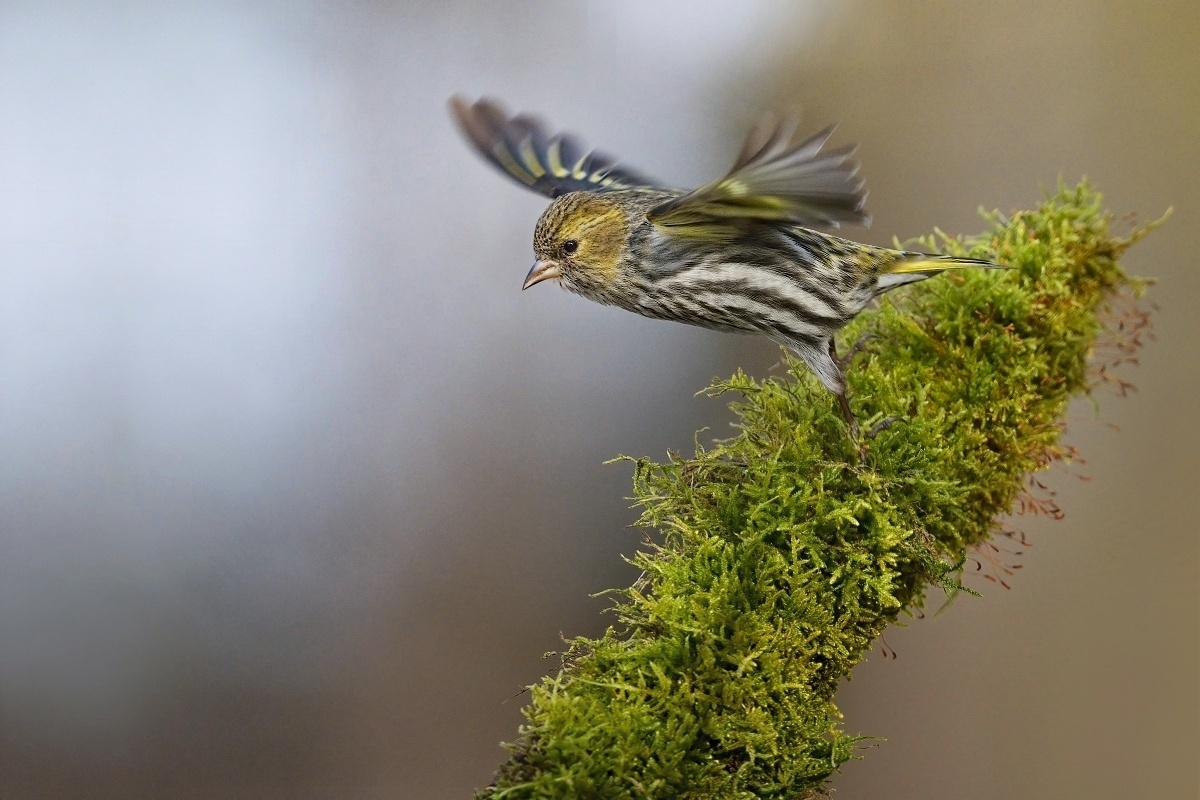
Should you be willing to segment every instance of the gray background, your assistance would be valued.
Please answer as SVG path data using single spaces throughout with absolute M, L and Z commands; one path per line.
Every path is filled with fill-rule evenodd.
M 487 93 L 543 114 L 650 173 L 685 186 L 719 175 L 761 109 L 801 105 L 812 128 L 840 119 L 839 141 L 860 141 L 876 224 L 859 238 L 880 244 L 930 230 L 978 231 L 977 207 L 1026 208 L 1059 179 L 1090 175 L 1114 208 L 1153 217 L 1174 204 L 1177 216 L 1128 256 L 1130 270 L 1158 276 L 1157 338 L 1131 376 L 1141 393 L 1074 408 L 1068 435 L 1089 463 L 1050 475 L 1067 520 L 1019 522 L 1034 542 L 1010 592 L 979 580 L 985 594 L 887 635 L 898 660 L 874 651 L 840 695 L 847 730 L 887 737 L 834 781 L 840 797 L 1196 798 L 1198 791 L 1197 516 L 1200 281 L 1194 242 L 1200 196 L 1200 15 L 1194 3 L 727 2 L 654 3 L 68 3 L 0 2 L 0 797 L 462 798 L 486 783 L 520 720 L 518 690 L 546 672 L 561 635 L 596 634 L 609 620 L 589 593 L 630 581 L 629 468 L 603 460 L 688 447 L 698 426 L 727 431 L 724 404 L 692 393 L 738 365 L 763 376 L 778 358 L 771 345 L 638 318 L 546 288 L 519 293 L 541 200 L 488 171 L 455 136 L 443 107 L 451 92 Z

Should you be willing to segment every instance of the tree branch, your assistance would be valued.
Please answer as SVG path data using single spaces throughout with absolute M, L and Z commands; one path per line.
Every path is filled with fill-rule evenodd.
M 631 559 L 645 574 L 616 607 L 622 625 L 598 639 L 572 640 L 560 671 L 534 687 L 520 739 L 482 798 L 732 798 L 821 796 L 827 778 L 854 754 L 857 738 L 843 733 L 833 695 L 838 685 L 897 616 L 921 609 L 930 584 L 954 594 L 969 551 L 997 532 L 996 519 L 1015 507 L 1048 510 L 1026 480 L 1072 452 L 1059 442 L 1069 398 L 1114 380 L 1110 368 L 1135 353 L 1147 323 L 1146 315 L 1120 297 L 1139 296 L 1145 284 L 1127 277 L 1116 261 L 1151 225 L 1123 239 L 1113 234 L 1098 195 L 1085 184 L 1062 189 L 1033 212 L 986 215 L 992 228 L 968 243 L 942 236 L 921 246 L 998 261 L 1014 269 L 948 274 L 901 291 L 851 324 L 845 339 L 874 335 L 848 373 L 854 411 L 865 427 L 888 416 L 902 419 L 871 440 L 863 463 L 830 396 L 799 363 L 789 359 L 791 375 L 758 381 L 740 373 L 709 388 L 713 395 L 736 393 L 739 434 L 662 464 L 636 460 L 634 485 L 648 546 Z M 1103 337 L 1107 362 L 1089 366 L 1089 356 Z

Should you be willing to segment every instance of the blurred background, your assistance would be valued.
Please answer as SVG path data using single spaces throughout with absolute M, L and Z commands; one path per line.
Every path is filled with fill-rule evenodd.
M 1127 256 L 1130 271 L 1157 277 L 1157 338 L 1130 376 L 1141 392 L 1077 405 L 1068 430 L 1091 481 L 1051 472 L 1065 521 L 1020 521 L 1033 543 L 1009 592 L 980 580 L 984 595 L 887 635 L 895 660 L 876 650 L 840 694 L 847 730 L 886 737 L 834 781 L 837 797 L 1195 798 L 1199 792 L 1198 556 L 1200 273 L 1194 238 L 1200 205 L 1200 9 L 1194 3 L 724 2 L 681 0 L 653 3 L 45 3 L 0 1 L 0 798 L 465 798 L 489 781 L 520 721 L 521 688 L 553 668 L 560 635 L 597 634 L 611 619 L 591 594 L 634 578 L 620 557 L 637 547 L 627 467 L 604 459 L 690 448 L 696 428 L 728 431 L 725 404 L 692 393 L 739 366 L 764 376 L 778 359 L 774 346 L 640 318 L 546 288 L 520 293 L 542 200 L 489 171 L 455 135 L 444 108 L 451 93 L 489 94 L 545 116 L 653 175 L 689 187 L 724 172 L 748 127 L 763 109 L 802 106 L 809 128 L 840 120 L 836 142 L 860 141 L 875 225 L 851 234 L 877 244 L 930 231 L 977 232 L 977 207 L 1027 208 L 1059 180 L 1089 175 L 1115 210 L 1176 217 Z

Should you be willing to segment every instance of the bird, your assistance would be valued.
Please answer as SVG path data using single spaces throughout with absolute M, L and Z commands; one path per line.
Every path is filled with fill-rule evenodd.
M 623 165 L 607 154 L 586 148 L 573 135 L 553 132 L 537 117 L 527 114 L 510 115 L 499 102 L 484 97 L 472 103 L 456 94 L 448 105 L 461 132 L 481 157 L 516 182 L 552 200 L 534 228 L 535 262 L 523 281 L 523 290 L 550 280 L 585 298 L 657 319 L 670 320 L 721 331 L 764 336 L 796 354 L 836 398 L 840 413 L 854 434 L 860 432 L 847 397 L 845 367 L 860 344 L 839 358 L 833 336 L 882 293 L 950 270 L 1005 267 L 985 260 L 885 248 L 859 243 L 818 230 L 871 224 L 865 205 L 867 192 L 853 144 L 827 149 L 835 124 L 797 140 L 798 116 L 766 114 L 752 129 L 728 174 L 691 191 L 673 188 Z

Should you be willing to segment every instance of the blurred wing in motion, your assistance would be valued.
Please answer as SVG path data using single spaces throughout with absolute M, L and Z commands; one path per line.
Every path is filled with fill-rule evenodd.
M 499 104 L 484 98 L 472 104 L 455 95 L 449 105 L 461 131 L 484 158 L 523 185 L 551 198 L 575 191 L 600 192 L 636 188 L 653 188 L 658 184 L 618 165 L 615 159 L 595 151 L 588 151 L 567 134 L 549 134 L 541 120 L 525 114 L 509 117 Z
M 863 210 L 867 194 L 864 181 L 859 175 L 859 163 L 852 158 L 857 146 L 851 145 L 831 150 L 822 150 L 835 129 L 832 125 L 797 144 L 792 143 L 798 120 L 794 115 L 777 121 L 769 114 L 751 131 L 735 164 L 725 177 L 657 206 L 650 211 L 650 219 L 661 226 L 705 225 L 722 224 L 745 219 L 813 227 L 837 228 L 844 224 L 870 225 L 870 216 Z

